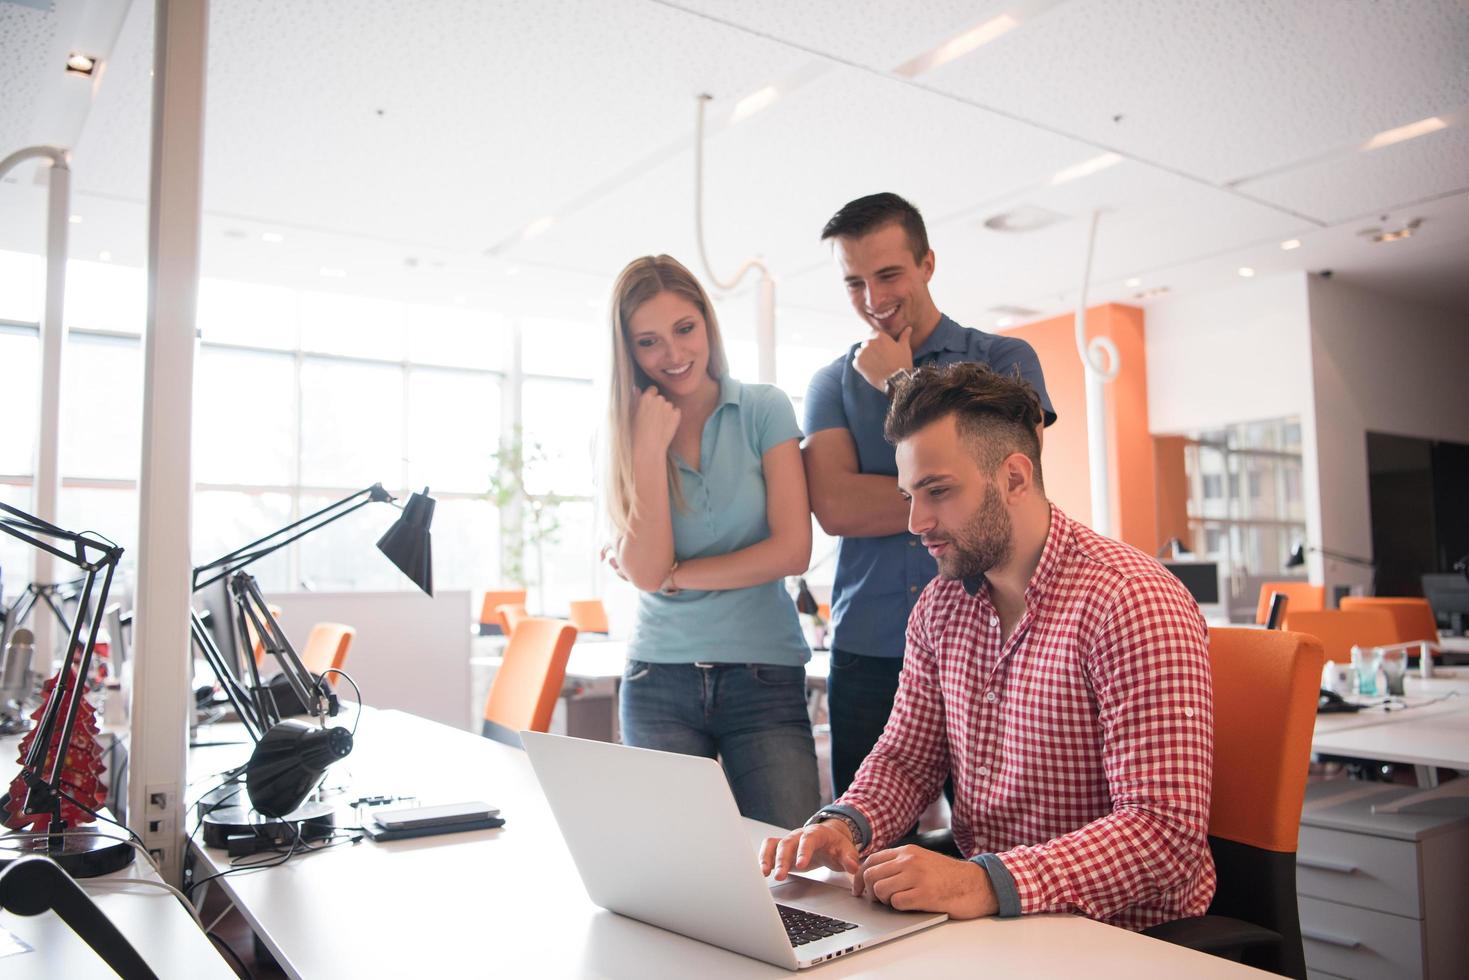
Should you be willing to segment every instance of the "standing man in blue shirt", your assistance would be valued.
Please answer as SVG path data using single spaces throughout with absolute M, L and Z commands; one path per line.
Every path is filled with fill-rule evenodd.
M 826 224 L 821 239 L 831 241 L 849 300 L 871 335 L 817 372 L 810 384 L 804 405 L 806 439 L 802 451 L 814 514 L 827 534 L 840 536 L 832 600 L 832 659 L 828 686 L 833 792 L 839 798 L 884 729 L 897 687 L 908 618 L 920 593 L 936 573 L 936 562 L 907 529 L 908 507 L 897 488 L 895 450 L 882 436 L 891 383 L 919 366 L 969 361 L 986 364 L 1000 373 L 1017 374 L 1036 388 L 1048 426 L 1056 420 L 1036 353 L 1026 341 L 964 328 L 940 312 L 928 290 L 936 264 L 919 210 L 895 193 L 878 193 L 846 203 Z

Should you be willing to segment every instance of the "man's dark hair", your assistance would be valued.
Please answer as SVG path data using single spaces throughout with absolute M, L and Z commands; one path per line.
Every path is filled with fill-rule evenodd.
M 954 414 L 959 433 L 973 451 L 982 471 L 993 472 L 1007 456 L 1018 451 L 1031 459 L 1036 486 L 1043 489 L 1038 430 L 1044 418 L 1040 399 L 1032 386 L 1018 376 L 1001 375 L 982 363 L 962 362 L 941 366 L 922 367 L 896 386 L 885 421 L 885 438 L 893 445 L 932 423 Z
M 884 192 L 858 198 L 848 203 L 836 212 L 823 228 L 821 240 L 825 241 L 839 237 L 860 237 L 889 224 L 897 223 L 903 228 L 916 262 L 921 262 L 930 250 L 925 224 L 919 210 L 897 194 Z

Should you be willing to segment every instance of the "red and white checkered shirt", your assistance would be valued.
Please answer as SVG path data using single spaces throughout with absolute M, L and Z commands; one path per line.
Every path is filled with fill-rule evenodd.
M 963 854 L 996 853 L 1015 880 L 1022 913 L 1074 912 L 1134 930 L 1205 912 L 1215 890 L 1215 872 L 1207 841 L 1213 758 L 1213 707 L 1205 625 L 1195 603 L 1176 578 L 1150 556 L 1071 521 L 1055 505 L 1040 562 L 1024 593 L 1026 610 L 1003 646 L 997 614 L 982 581 L 972 594 L 962 581 L 935 579 L 921 596 L 908 623 L 905 659 L 888 726 L 839 803 L 858 809 L 872 826 L 872 848 L 886 847 L 911 826 L 951 773 L 955 784 L 953 834 Z

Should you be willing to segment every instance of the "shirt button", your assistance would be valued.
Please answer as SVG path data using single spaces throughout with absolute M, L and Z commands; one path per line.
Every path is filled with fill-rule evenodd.
M 915 593 L 919 590 L 917 586 L 910 586 L 909 591 L 911 593 Z
M 990 771 L 988 766 L 981 766 L 977 771 L 979 775 L 983 777 L 987 777 Z
M 989 623 L 992 627 L 998 625 L 999 621 L 997 616 L 992 615 L 990 618 Z
M 1194 715 L 1194 709 L 1191 707 L 1186 707 L 1183 712 L 1186 718 L 1192 718 Z
M 991 691 L 986 693 L 986 701 L 992 703 L 997 702 L 997 696 L 995 692 Z
M 910 540 L 909 543 L 909 548 L 913 548 L 917 546 L 917 542 L 915 541 Z

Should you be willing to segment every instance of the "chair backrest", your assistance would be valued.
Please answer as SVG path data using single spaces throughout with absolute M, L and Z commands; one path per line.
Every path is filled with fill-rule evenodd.
M 1326 660 L 1347 664 L 1351 658 L 1350 652 L 1353 645 L 1365 647 L 1396 643 L 1397 627 L 1390 613 L 1380 609 L 1347 611 L 1330 610 L 1299 612 L 1292 606 L 1287 609 L 1284 629 L 1289 631 L 1308 634 L 1317 638 L 1323 648 Z
M 1277 592 L 1287 595 L 1289 611 L 1294 612 L 1319 611 L 1325 609 L 1324 586 L 1297 580 L 1261 582 L 1255 622 L 1263 625 L 1267 619 L 1272 595 Z
M 1215 751 L 1209 835 L 1219 883 L 1209 913 L 1247 921 L 1278 933 L 1283 941 L 1272 962 L 1252 964 L 1293 976 L 1305 976 L 1295 879 L 1295 858 L 1324 654 L 1315 637 L 1299 633 L 1241 628 L 1211 628 L 1209 650 L 1215 709 Z
M 522 603 L 508 603 L 497 606 L 495 612 L 497 621 L 502 633 L 508 638 L 512 635 L 517 624 L 528 617 L 526 606 Z
M 307 642 L 299 655 L 303 664 L 311 673 L 320 674 L 331 668 L 342 669 L 356 631 L 353 627 L 338 623 L 325 622 L 316 624 L 309 633 Z M 333 686 L 337 685 L 336 679 L 332 679 Z
M 548 730 L 555 704 L 563 686 L 567 661 L 577 633 L 576 627 L 566 621 L 528 616 L 518 624 L 505 648 L 502 663 L 494 679 L 485 707 L 483 735 L 514 745 L 520 746 L 519 731 L 526 730 L 544 732 Z
M 609 633 L 609 626 L 605 606 L 600 599 L 572 600 L 569 605 L 569 619 L 581 633 Z
M 1397 643 L 1424 640 L 1435 643 L 1439 641 L 1437 623 L 1432 607 L 1427 599 L 1416 597 L 1343 597 L 1340 603 L 1341 611 L 1365 611 L 1382 610 L 1392 616 L 1397 634 L 1393 642 Z
M 524 604 L 527 600 L 527 589 L 503 589 L 501 590 L 489 590 L 484 593 L 479 619 L 481 625 L 489 627 L 500 627 L 500 619 L 496 613 L 497 607 L 506 604 Z

